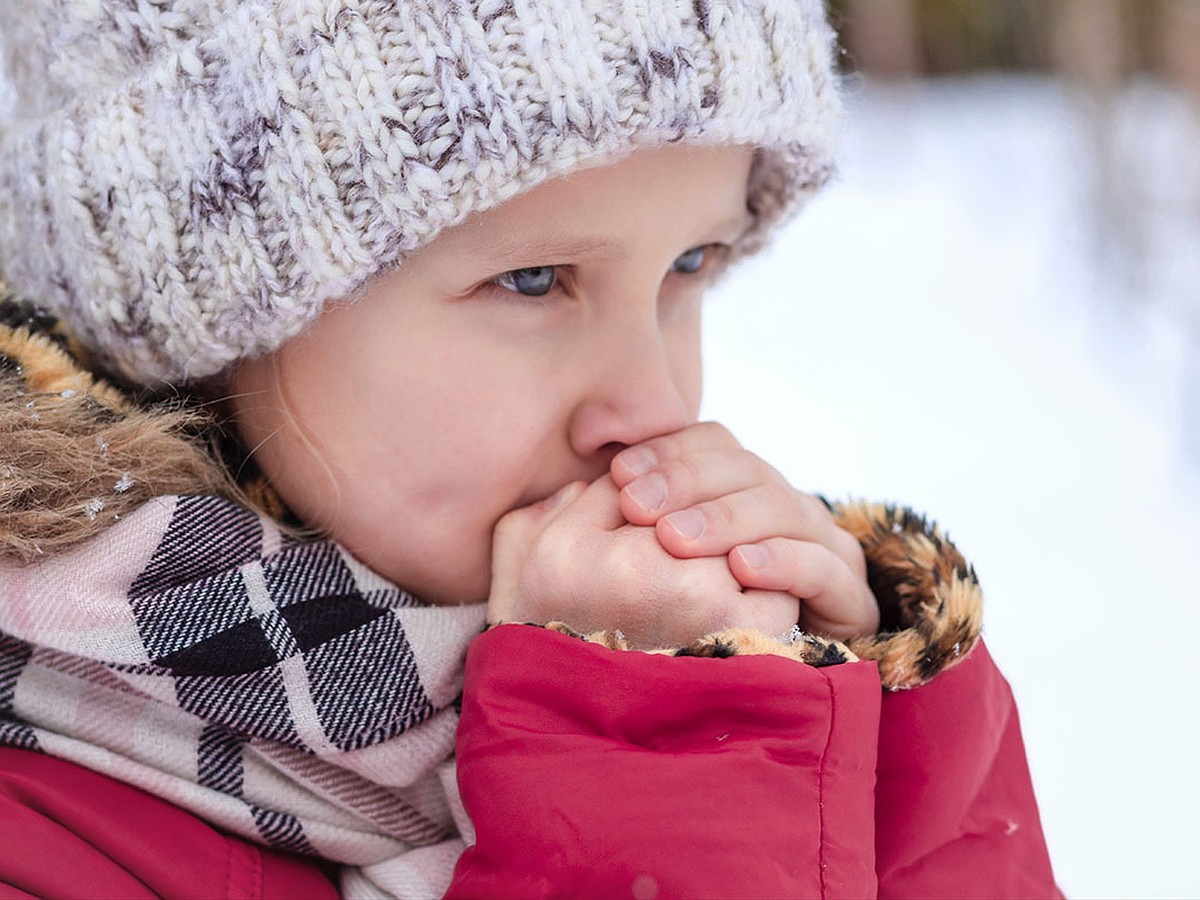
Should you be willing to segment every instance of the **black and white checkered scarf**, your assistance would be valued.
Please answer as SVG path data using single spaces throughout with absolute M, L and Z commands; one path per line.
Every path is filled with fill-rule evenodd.
M 87 544 L 30 567 L 0 564 L 0 743 L 45 752 L 136 785 L 232 832 L 273 847 L 344 863 L 342 889 L 349 895 L 429 895 L 444 890 L 468 825 L 458 806 L 451 759 L 465 648 L 483 626 L 484 607 L 428 607 L 369 571 L 335 543 L 292 540 L 263 517 L 215 497 L 168 497 L 152 500 Z

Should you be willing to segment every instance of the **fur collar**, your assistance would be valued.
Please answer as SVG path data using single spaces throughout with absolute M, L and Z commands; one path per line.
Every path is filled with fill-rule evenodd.
M 165 402 L 135 398 L 90 373 L 85 355 L 48 315 L 6 298 L 0 283 L 0 522 L 0 556 L 28 561 L 77 546 L 153 497 L 171 494 L 213 494 L 236 500 L 279 518 L 287 511 L 261 479 L 247 478 L 234 485 L 214 446 L 212 420 L 200 407 L 175 397 Z M 869 581 L 881 608 L 881 632 L 846 644 L 802 633 L 784 642 L 736 629 L 709 635 L 687 647 L 663 651 L 682 655 L 715 656 L 770 652 L 819 666 L 860 659 L 877 660 L 884 686 L 896 690 L 920 685 L 965 657 L 980 637 L 983 596 L 973 569 L 933 523 L 905 508 L 859 501 L 830 504 L 839 524 L 860 541 L 867 559 Z M 586 636 L 618 650 L 626 646 L 619 632 Z
M 134 511 L 153 496 L 205 494 L 236 500 L 280 518 L 284 509 L 260 480 L 245 477 L 236 484 L 219 458 L 220 429 L 202 403 L 179 395 L 154 398 L 123 390 L 93 372 L 88 357 L 50 315 L 35 307 L 13 301 L 0 281 L 0 524 L 0 557 L 30 562 L 77 546 Z

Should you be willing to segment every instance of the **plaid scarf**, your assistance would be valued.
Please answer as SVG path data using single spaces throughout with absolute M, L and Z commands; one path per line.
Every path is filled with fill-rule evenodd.
M 49 753 L 140 787 L 225 829 L 268 846 L 343 863 L 342 891 L 351 896 L 426 896 L 444 891 L 468 826 L 457 800 L 452 755 L 465 648 L 484 625 L 484 607 L 428 607 L 371 572 L 333 542 L 292 540 L 264 517 L 216 497 L 168 497 L 152 500 L 81 547 L 32 566 L 0 565 L 0 743 Z

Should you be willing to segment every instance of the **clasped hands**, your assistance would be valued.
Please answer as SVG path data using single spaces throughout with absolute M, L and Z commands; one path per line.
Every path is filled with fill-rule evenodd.
M 797 624 L 807 632 L 845 640 L 877 630 L 880 612 L 867 582 L 865 560 L 859 542 L 838 526 L 821 500 L 796 490 L 773 468 L 741 446 L 722 425 L 701 423 L 623 450 L 613 460 L 608 474 L 591 483 L 573 482 L 539 503 L 510 512 L 498 522 L 493 537 L 492 582 L 487 612 L 490 622 L 564 622 L 580 632 L 620 629 L 632 647 L 681 646 L 700 636 L 731 626 L 784 636 Z

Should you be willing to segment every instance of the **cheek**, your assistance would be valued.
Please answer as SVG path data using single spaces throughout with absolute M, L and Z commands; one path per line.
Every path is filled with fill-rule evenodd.
M 493 506 L 503 504 L 525 472 L 529 445 L 543 424 L 538 421 L 528 398 L 534 396 L 533 383 L 499 361 L 476 355 L 471 363 L 447 360 L 442 354 L 417 347 L 399 347 L 384 361 L 346 367 L 340 376 L 320 384 L 299 417 L 335 473 L 344 496 L 358 499 L 371 508 L 404 505 L 416 515 L 441 519 L 468 511 L 485 517 Z M 524 447 L 517 436 L 526 435 Z M 399 516 L 406 510 L 392 509 Z
M 378 573 L 433 603 L 485 599 L 489 579 L 492 528 L 500 516 L 549 492 L 540 480 L 563 468 L 564 429 L 547 385 L 553 381 L 526 355 L 504 354 L 493 341 L 477 344 L 462 333 L 455 342 L 396 341 L 382 358 L 371 353 L 367 343 L 335 368 L 305 352 L 281 355 L 281 394 L 295 427 L 279 435 L 276 455 L 264 454 L 264 466 L 289 503 L 301 516 L 320 527 Z
M 694 421 L 698 418 L 703 386 L 703 365 L 701 343 L 701 316 L 698 303 L 695 311 L 680 320 L 667 336 L 672 369 L 677 388 L 687 407 L 690 419 Z

